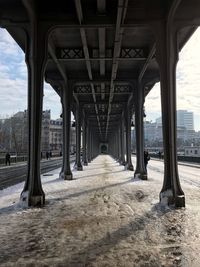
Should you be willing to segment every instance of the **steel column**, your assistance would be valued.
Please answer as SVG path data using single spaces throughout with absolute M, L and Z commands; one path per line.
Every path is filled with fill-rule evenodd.
M 30 141 L 29 148 L 30 157 L 28 163 L 29 164 L 28 169 L 29 173 L 23 190 L 20 198 L 23 205 L 28 206 L 40 206 L 44 205 L 45 201 L 45 195 L 42 188 L 40 173 L 40 162 L 41 154 L 40 150 L 41 146 L 41 134 L 42 112 L 43 88 L 43 81 L 44 71 L 47 59 L 47 35 L 46 31 L 42 30 L 39 24 L 34 8 L 31 4 L 24 2 L 25 6 L 27 9 L 30 17 L 31 25 L 30 41 L 29 46 L 26 52 L 27 64 L 29 65 L 28 70 L 28 94 L 29 98 L 28 102 L 29 130 L 29 136 L 30 134 L 29 143 Z
M 121 161 L 120 163 L 125 166 L 126 165 L 125 160 L 125 158 L 124 153 L 125 155 L 124 148 L 124 118 L 122 117 L 120 124 L 120 135 L 121 151 Z
M 76 108 L 76 157 L 75 168 L 80 171 L 84 170 L 83 169 L 81 162 L 81 157 L 80 153 L 81 145 L 81 118 L 82 120 L 81 108 L 79 104 L 80 103 L 77 103 Z
M 132 164 L 131 155 L 131 114 L 130 103 L 129 103 L 126 109 L 125 115 L 126 117 L 125 121 L 126 125 L 126 165 L 126 169 L 133 171 L 134 169 Z
M 116 158 L 119 163 L 120 161 L 120 148 L 119 135 L 119 131 L 117 127 L 116 132 Z
M 178 58 L 177 33 L 173 26 L 168 22 L 167 24 L 163 23 L 157 31 L 157 58 L 159 65 L 160 69 L 161 83 L 161 93 L 162 115 L 163 134 L 164 154 L 164 178 L 163 185 L 162 189 L 160 193 L 160 199 L 161 203 L 165 203 L 170 205 L 174 205 L 177 207 L 185 207 L 185 199 L 184 192 L 182 191 L 179 179 L 177 163 L 176 135 L 176 66 Z
M 87 123 L 87 155 L 88 163 L 92 162 L 91 161 L 91 133 L 89 121 Z
M 68 87 L 65 83 L 63 87 L 62 94 L 63 118 L 63 167 L 60 173 L 60 178 L 66 180 L 72 180 L 73 178 L 71 170 L 70 161 L 70 140 L 71 120 L 71 91 L 69 87 Z
M 121 134 L 120 124 L 118 127 L 118 142 L 119 156 L 119 163 L 121 164 L 122 153 L 121 142 L 121 137 L 120 132 Z
M 94 158 L 94 138 L 92 130 L 91 132 L 91 160 L 95 159 Z
M 144 105 L 143 106 L 144 100 L 144 90 L 142 86 L 141 85 L 141 81 L 138 81 L 136 88 L 135 115 L 135 123 L 136 143 L 136 169 L 134 175 L 135 178 L 139 178 L 143 180 L 147 180 L 147 172 L 145 168 L 144 161 L 144 132 L 143 117 L 144 113 L 143 109 Z
M 88 161 L 87 156 L 88 152 L 87 154 L 87 145 L 88 147 L 87 140 L 87 127 L 88 129 L 86 117 L 84 115 L 83 120 L 83 163 L 86 167 L 88 165 Z

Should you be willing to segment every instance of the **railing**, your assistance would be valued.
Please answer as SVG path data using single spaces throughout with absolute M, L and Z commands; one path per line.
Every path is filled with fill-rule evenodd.
M 178 156 L 178 161 L 186 162 L 195 163 L 200 163 L 200 157 L 185 156 L 179 155 Z M 160 155 L 156 154 L 149 153 L 152 158 L 159 158 L 159 156 Z M 163 159 L 163 155 L 161 155 L 161 159 Z
M 25 180 L 27 171 L 27 165 L 25 162 L 24 164 L 14 165 L 14 164 L 8 167 L 4 167 L 0 168 L 0 190 L 9 186 L 16 184 Z M 62 165 L 62 157 L 58 158 L 53 158 L 49 160 L 42 160 L 41 163 L 41 172 L 42 174 L 52 170 L 55 169 L 60 168 Z M 76 159 L 75 158 L 73 155 L 70 160 L 70 162 L 72 162 Z
M 11 164 L 14 163 L 20 162 L 27 161 L 27 156 L 11 156 L 10 159 Z M 0 165 L 5 165 L 5 158 L 0 158 Z
M 11 155 L 10 158 L 11 165 L 14 163 L 23 162 L 27 161 L 27 156 L 25 155 L 21 156 L 21 155 L 19 156 L 15 155 Z M 5 157 L 0 157 L 0 165 L 3 166 L 1 165 L 6 165 L 5 162 L 6 162 Z M 52 159 L 57 157 L 61 157 L 57 155 L 53 155 L 53 156 L 48 159 Z M 41 160 L 45 159 L 44 155 L 41 159 Z

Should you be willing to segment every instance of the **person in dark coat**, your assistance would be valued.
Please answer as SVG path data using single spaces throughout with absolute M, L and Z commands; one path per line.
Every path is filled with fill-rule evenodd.
M 10 166 L 10 155 L 7 151 L 5 158 L 5 162 L 7 166 L 8 163 Z
M 145 150 L 144 153 L 144 163 L 146 171 L 147 171 L 147 166 L 148 162 L 150 159 L 150 158 L 149 154 L 147 150 Z

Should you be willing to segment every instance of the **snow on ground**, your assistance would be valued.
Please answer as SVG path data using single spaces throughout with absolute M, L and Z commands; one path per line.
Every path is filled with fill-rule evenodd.
M 74 181 L 64 181 L 59 179 L 59 170 L 53 171 L 42 177 L 43 188 L 46 195 L 46 205 L 42 208 L 22 209 L 19 204 L 19 196 L 23 187 L 23 183 L 10 187 L 0 192 L 0 266 L 33 266 L 78 267 L 89 266 L 93 267 L 122 266 L 126 267 L 141 266 L 195 266 L 200 266 L 200 260 L 198 256 L 200 252 L 200 210 L 198 201 L 200 197 L 200 178 L 197 170 L 192 173 L 189 167 L 181 166 L 179 171 L 183 189 L 186 195 L 186 209 L 173 210 L 168 208 L 160 207 L 158 203 L 163 177 L 163 162 L 150 160 L 148 168 L 149 177 L 148 181 L 133 180 L 133 172 L 127 171 L 109 156 L 103 154 L 94 160 L 88 166 L 84 166 L 84 171 L 73 171 Z

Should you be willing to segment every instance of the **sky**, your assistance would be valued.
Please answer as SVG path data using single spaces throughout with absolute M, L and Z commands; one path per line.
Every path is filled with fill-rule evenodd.
M 200 131 L 200 26 L 183 48 L 179 55 L 179 61 L 177 65 L 177 84 L 176 82 L 177 90 L 177 110 L 183 109 L 184 110 L 192 111 L 194 115 L 194 126 L 196 131 Z M 145 101 L 146 120 L 153 121 L 157 118 L 161 116 L 160 86 L 160 83 L 157 83 L 152 89 L 146 98 Z
M 27 110 L 27 69 L 24 57 L 24 53 L 8 33 L 5 29 L 0 29 L 0 118 L 4 118 L 10 116 L 19 111 Z M 44 90 L 43 109 L 51 109 L 51 118 L 55 119 L 59 118 L 61 111 L 61 106 L 59 97 L 48 83 L 44 83 Z
M 0 28 L 0 118 L 4 118 L 10 116 L 19 111 L 25 110 L 27 107 L 27 71 L 23 52 L 7 32 L 6 30 Z M 200 53 L 200 28 L 198 28 L 179 54 L 179 62 L 177 66 L 177 109 L 185 109 L 194 113 L 194 121 L 195 131 L 200 130 Z M 160 91 L 160 84 L 157 83 L 146 98 L 145 102 L 146 120 L 156 121 L 154 120 L 161 116 Z M 58 96 L 51 87 L 51 86 L 45 83 L 44 90 L 43 109 L 51 109 L 51 117 L 55 119 L 59 118 L 61 111 L 61 107 L 60 100 Z

